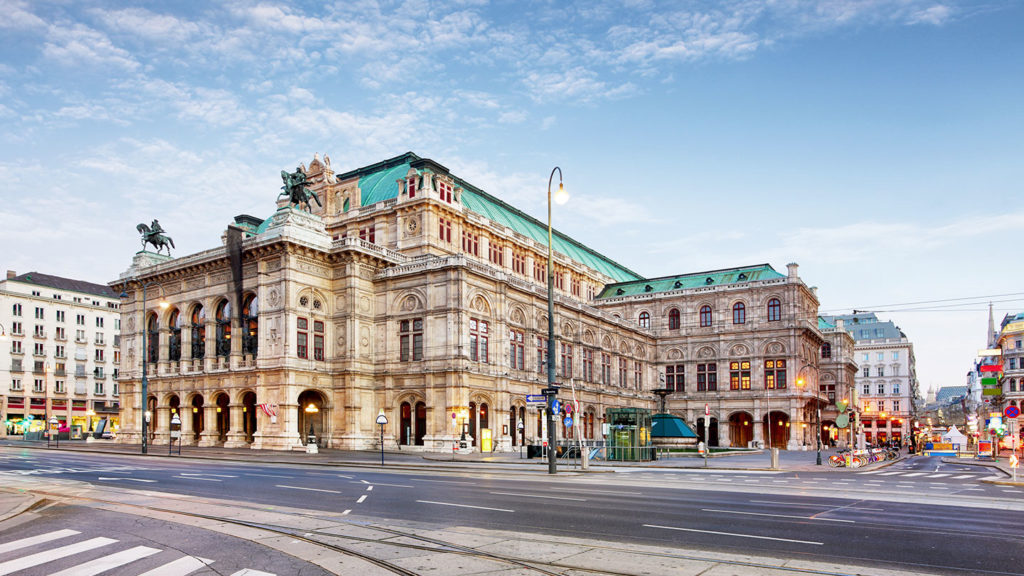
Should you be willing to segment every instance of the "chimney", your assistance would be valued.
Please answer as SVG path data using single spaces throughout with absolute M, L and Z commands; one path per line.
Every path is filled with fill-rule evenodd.
M 7 280 L 13 279 L 17 276 L 16 271 L 12 270 L 7 270 L 6 278 L 9 279 Z
M 787 263 L 788 275 L 789 278 L 797 278 L 798 263 Z

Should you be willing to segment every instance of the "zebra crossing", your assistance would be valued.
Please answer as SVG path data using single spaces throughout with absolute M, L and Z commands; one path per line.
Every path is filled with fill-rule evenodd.
M 55 571 L 44 568 L 52 576 L 95 576 L 161 554 L 163 550 L 147 546 L 135 546 L 125 549 L 115 550 L 118 540 L 106 537 L 96 537 L 79 540 L 74 537 L 81 537 L 81 532 L 71 529 L 63 529 L 0 544 L 0 576 L 40 567 L 56 561 L 90 553 L 95 551 L 108 552 L 105 556 L 86 560 L 66 569 Z M 212 564 L 213 560 L 192 556 L 180 556 L 178 551 L 168 551 L 164 556 L 177 556 L 161 564 L 140 573 L 136 576 L 185 576 Z M 252 569 L 243 569 L 235 572 L 230 576 L 277 576 L 271 573 Z

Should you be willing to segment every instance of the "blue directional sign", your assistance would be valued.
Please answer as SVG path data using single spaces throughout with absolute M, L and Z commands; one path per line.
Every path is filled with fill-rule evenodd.
M 533 394 L 535 395 L 526 395 L 526 402 L 532 404 L 542 404 L 546 403 L 546 397 L 543 395 L 539 395 Z
M 573 420 L 571 416 L 566 416 L 564 420 L 564 425 L 567 427 L 571 427 L 573 424 Z
M 559 400 L 555 399 L 552 404 L 552 412 L 556 414 L 560 411 L 561 405 Z

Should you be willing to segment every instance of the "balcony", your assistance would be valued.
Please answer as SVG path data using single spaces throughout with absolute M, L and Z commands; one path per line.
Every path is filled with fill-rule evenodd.
M 66 375 L 66 370 L 60 369 L 54 371 L 54 375 L 58 377 L 65 377 Z
M 33 334 L 33 338 L 40 339 L 46 339 L 47 335 L 45 331 L 35 331 Z

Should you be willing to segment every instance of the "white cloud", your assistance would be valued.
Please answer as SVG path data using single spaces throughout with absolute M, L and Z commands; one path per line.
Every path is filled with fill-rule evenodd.
M 42 52 L 44 56 L 67 66 L 77 66 L 81 65 L 98 66 L 112 65 L 125 70 L 133 71 L 141 67 L 129 52 L 114 45 L 105 34 L 81 24 L 75 24 L 71 27 L 51 26 L 48 35 L 48 40 L 44 45 Z
M 941 5 L 935 5 L 919 11 L 912 13 L 908 21 L 909 24 L 927 24 L 939 26 L 944 24 L 952 18 L 952 11 L 949 6 Z
M 4 14 L 0 21 L 0 29 L 7 29 L 22 32 L 44 32 L 47 26 L 46 22 L 30 10 L 29 3 L 21 0 L 0 0 L 0 13 Z

